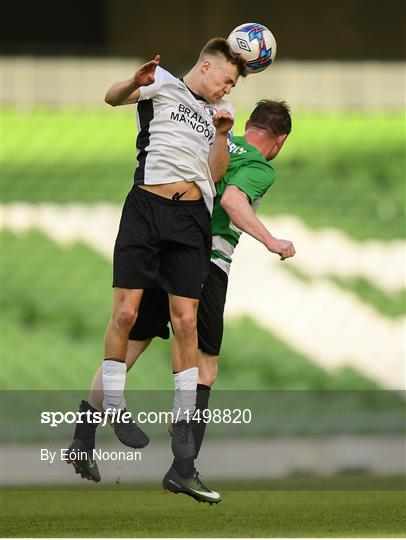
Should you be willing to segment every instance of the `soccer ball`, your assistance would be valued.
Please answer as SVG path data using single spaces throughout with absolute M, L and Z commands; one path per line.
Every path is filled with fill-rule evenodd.
M 247 61 L 247 71 L 250 73 L 258 73 L 264 70 L 271 65 L 275 58 L 277 46 L 275 38 L 269 29 L 262 25 L 257 23 L 245 23 L 235 28 L 227 38 L 233 52 L 240 54 Z

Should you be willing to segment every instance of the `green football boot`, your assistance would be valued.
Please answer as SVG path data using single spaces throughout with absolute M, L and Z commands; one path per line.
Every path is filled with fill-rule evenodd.
M 211 490 L 202 482 L 197 471 L 196 470 L 191 478 L 183 478 L 179 476 L 175 469 L 172 466 L 163 479 L 163 487 L 166 492 L 170 492 L 175 494 L 182 493 L 191 497 L 200 502 L 206 502 L 210 504 L 218 504 L 222 499 L 219 493 Z

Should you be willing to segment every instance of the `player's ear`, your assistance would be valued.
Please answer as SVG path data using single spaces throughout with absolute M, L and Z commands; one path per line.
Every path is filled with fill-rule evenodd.
M 276 140 L 279 149 L 281 149 L 288 136 L 288 134 L 282 134 L 277 136 L 277 142 Z
M 211 64 L 209 60 L 204 60 L 201 65 L 201 69 L 203 73 L 207 73 L 209 70 L 211 66 Z
M 287 137 L 287 134 L 281 134 L 283 135 L 273 136 L 271 140 L 272 146 L 268 155 L 267 159 L 273 159 L 277 156 L 283 145 Z

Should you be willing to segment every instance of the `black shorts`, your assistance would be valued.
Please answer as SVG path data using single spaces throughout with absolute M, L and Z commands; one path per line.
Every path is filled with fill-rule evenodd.
M 168 339 L 170 335 L 169 325 L 170 321 L 170 315 L 168 293 L 162 289 L 157 288 L 153 289 L 145 289 L 139 307 L 137 319 L 129 335 L 129 339 L 139 341 L 150 339 L 156 337 L 160 337 L 163 339 Z
M 224 311 L 228 282 L 228 275 L 216 265 L 211 262 L 208 276 L 203 287 L 198 309 L 198 318 L 197 325 L 199 349 L 208 354 L 215 356 L 219 355 L 223 337 L 224 319 Z M 170 318 L 168 296 L 165 291 L 157 289 L 146 289 L 143 295 L 138 314 L 137 320 L 129 335 L 129 340 L 146 340 L 154 337 L 169 338 L 169 328 Z
M 175 201 L 161 197 L 138 187 L 134 186 L 126 198 L 122 213 L 119 230 L 114 249 L 113 274 L 113 287 L 133 289 L 160 288 L 179 296 L 200 299 L 201 288 L 208 272 L 211 248 L 210 216 L 203 199 L 195 201 Z

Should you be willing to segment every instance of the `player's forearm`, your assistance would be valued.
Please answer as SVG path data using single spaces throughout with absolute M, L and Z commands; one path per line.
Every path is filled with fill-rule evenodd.
M 211 147 L 208 160 L 210 170 L 212 178 L 214 182 L 218 182 L 225 174 L 230 160 L 228 151 L 227 138 L 227 134 L 217 133 L 215 137 L 214 141 Z
M 105 96 L 105 102 L 112 106 L 122 105 L 132 93 L 139 89 L 139 86 L 135 83 L 133 79 L 128 79 L 128 80 L 115 83 L 109 88 Z
M 244 195 L 243 195 L 236 192 L 227 194 L 227 196 L 222 199 L 220 204 L 227 213 L 234 225 L 244 232 L 248 234 L 263 244 L 271 251 L 276 240 L 260 220 L 258 219 Z

